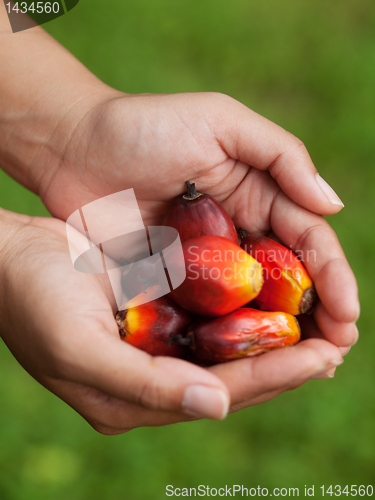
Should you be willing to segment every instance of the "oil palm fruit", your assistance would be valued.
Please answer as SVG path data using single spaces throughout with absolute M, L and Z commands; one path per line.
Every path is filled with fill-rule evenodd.
M 298 322 L 294 316 L 281 312 L 267 312 L 246 308 L 242 308 L 226 315 L 212 319 L 204 318 L 199 318 L 188 327 L 186 335 L 174 335 L 174 343 L 184 345 L 189 345 L 193 353 L 194 359 L 203 364 L 210 365 L 246 357 L 252 357 L 277 348 L 292 345 L 298 342 L 300 338 L 300 330 Z
M 235 227 L 231 219 L 227 213 L 216 200 L 209 195 L 197 192 L 195 188 L 195 184 L 187 181 L 187 193 L 176 198 L 163 219 L 162 225 L 175 228 L 179 233 L 182 242 L 193 238 L 208 235 L 214 235 L 226 237 L 235 243 L 239 243 Z
M 264 236 L 255 238 L 248 236 L 241 241 L 241 247 L 263 265 L 263 271 L 264 283 L 262 289 L 257 297 L 255 302 L 261 310 L 272 311 L 282 311 L 295 315 L 312 312 L 316 295 L 312 281 L 305 268 L 299 259 L 291 250 L 269 238 Z
M 189 323 L 195 319 L 195 316 L 183 309 L 171 300 L 164 296 L 150 302 L 124 310 L 118 311 L 116 315 L 116 321 L 118 325 L 120 337 L 128 343 L 154 356 L 170 356 L 183 358 L 190 352 L 186 347 L 171 342 L 172 335 L 181 335 Z
M 183 283 L 171 292 L 170 296 L 181 306 L 191 312 L 205 316 L 219 316 L 234 311 L 256 297 L 260 291 L 263 283 L 262 266 L 239 246 L 232 241 L 224 237 L 209 235 L 186 241 L 182 244 L 186 269 L 186 277 Z

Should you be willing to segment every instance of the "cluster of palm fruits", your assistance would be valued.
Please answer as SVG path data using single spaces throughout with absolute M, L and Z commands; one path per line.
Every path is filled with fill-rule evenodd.
M 180 235 L 186 268 L 186 278 L 182 284 L 165 296 L 144 304 L 119 311 L 116 316 L 121 339 L 153 355 L 164 355 L 184 358 L 206 366 L 244 357 L 254 356 L 276 348 L 296 344 L 300 338 L 300 330 L 296 315 L 310 313 L 314 307 L 315 293 L 313 284 L 303 264 L 290 249 L 265 236 L 253 238 L 241 230 L 237 232 L 232 220 L 225 211 L 211 196 L 197 192 L 194 184 L 187 182 L 187 193 L 175 200 L 163 220 L 163 225 L 175 228 Z

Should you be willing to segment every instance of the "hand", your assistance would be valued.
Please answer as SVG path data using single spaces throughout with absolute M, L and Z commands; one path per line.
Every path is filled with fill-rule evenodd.
M 184 191 L 184 181 L 189 180 L 197 183 L 197 188 L 215 197 L 226 209 L 236 224 L 251 233 L 267 233 L 272 230 L 282 242 L 305 257 L 305 264 L 315 284 L 320 300 L 314 316 L 317 326 L 313 327 L 314 335 L 320 335 L 336 345 L 345 348 L 356 342 L 358 334 L 355 324 L 359 314 L 359 307 L 356 282 L 333 230 L 320 214 L 332 214 L 342 209 L 342 203 L 332 189 L 316 176 L 317 172 L 303 144 L 293 135 L 229 97 L 218 94 L 191 94 L 130 96 L 108 89 L 101 91 L 103 96 L 96 105 L 79 114 L 69 121 L 75 124 L 73 132 L 68 132 L 69 141 L 64 145 L 64 153 L 57 167 L 48 169 L 40 183 L 39 192 L 49 210 L 57 217 L 65 219 L 74 211 L 90 201 L 123 189 L 134 188 L 146 225 L 159 225 L 170 200 Z
M 120 433 L 140 426 L 163 425 L 200 417 L 222 418 L 226 415 L 230 399 L 233 412 L 241 407 L 263 402 L 286 390 L 296 387 L 315 375 L 334 367 L 341 362 L 341 355 L 337 347 L 320 339 L 305 340 L 296 346 L 272 352 L 255 359 L 239 360 L 206 370 L 183 360 L 163 357 L 152 357 L 120 340 L 114 316 L 115 304 L 105 275 L 85 274 L 75 271 L 72 265 L 66 240 L 64 223 L 58 220 L 21 216 L 0 210 L 1 233 L 7 235 L 0 249 L 0 280 L 2 287 L 0 310 L 2 321 L 0 330 L 2 338 L 19 362 L 34 378 L 80 413 L 96 430 L 108 434 Z

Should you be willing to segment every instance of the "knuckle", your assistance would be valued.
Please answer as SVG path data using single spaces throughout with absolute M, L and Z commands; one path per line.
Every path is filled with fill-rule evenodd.
M 310 240 L 314 241 L 317 238 L 321 240 L 325 239 L 327 229 L 325 225 L 325 220 L 319 216 L 317 216 L 316 222 L 310 226 L 305 229 L 298 237 L 293 247 L 297 249 L 302 249 L 313 248 L 313 245 L 310 245 Z
M 138 396 L 137 400 L 137 404 L 155 410 L 161 409 L 162 404 L 162 393 L 161 389 L 157 384 L 154 379 L 148 379 L 141 385 Z
M 213 92 L 208 92 L 207 95 L 209 96 L 213 99 L 222 100 L 227 100 L 234 101 L 234 99 L 230 96 L 227 94 L 221 92 L 217 92 L 211 91 Z
M 226 107 L 227 106 L 232 106 L 235 104 L 239 105 L 240 104 L 237 100 L 230 96 L 224 93 L 218 92 L 206 92 L 204 98 L 207 99 L 207 97 L 209 101 L 213 107 L 214 111 L 220 110 Z M 242 103 L 241 106 L 243 106 Z
M 297 381 L 292 381 L 288 386 L 286 389 L 286 391 L 290 392 L 295 390 L 305 383 L 305 380 L 299 380 Z M 306 382 L 308 379 L 307 377 Z
M 296 161 L 297 158 L 300 162 L 305 162 L 310 160 L 310 156 L 306 147 L 302 141 L 298 138 L 289 132 L 285 131 L 287 135 L 286 138 L 284 136 L 283 143 L 281 149 L 279 153 L 273 160 L 268 167 L 269 172 L 277 181 L 280 176 L 282 176 L 284 171 L 289 168 L 288 165 L 290 160 Z
M 289 142 L 289 148 L 287 149 L 300 151 L 301 153 L 305 155 L 307 154 L 308 156 L 308 151 L 303 141 L 296 136 L 290 132 L 287 131 Z

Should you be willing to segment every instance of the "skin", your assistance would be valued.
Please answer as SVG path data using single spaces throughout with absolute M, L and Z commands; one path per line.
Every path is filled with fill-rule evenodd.
M 342 361 L 342 356 L 357 340 L 356 322 L 359 312 L 356 281 L 334 232 L 322 216 L 338 212 L 342 206 L 331 203 L 315 180 L 316 170 L 305 147 L 296 137 L 228 96 L 214 93 L 162 95 L 129 95 L 110 88 L 96 78 L 71 55 L 38 27 L 25 34 L 0 34 L 0 164 L 14 178 L 38 194 L 55 219 L 33 218 L 0 210 L 0 293 L 1 336 L 19 362 L 33 377 L 75 409 L 100 433 L 117 434 L 144 425 L 163 425 L 201 417 L 224 418 L 229 404 L 232 411 L 264 402 L 315 377 L 328 377 Z M 146 225 L 158 225 L 173 198 L 184 191 L 184 182 L 189 179 L 223 205 L 236 225 L 254 234 L 267 234 L 271 231 L 288 246 L 303 253 L 314 249 L 317 258 L 305 264 L 321 299 L 313 316 L 303 323 L 304 340 L 296 346 L 274 351 L 253 359 L 239 360 L 205 369 L 182 360 L 150 356 L 120 340 L 114 316 L 116 306 L 105 275 L 81 274 L 73 269 L 68 251 L 64 220 L 79 207 L 106 195 L 130 188 L 134 189 Z M 210 405 L 187 407 L 183 404 L 185 391 L 195 385 L 213 389 L 217 397 Z M 6 17 L 0 7 L 0 32 L 8 29 Z

